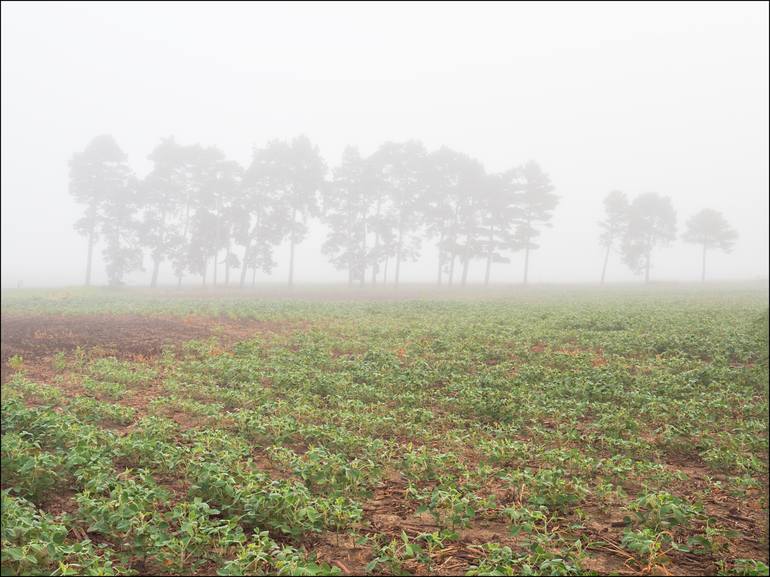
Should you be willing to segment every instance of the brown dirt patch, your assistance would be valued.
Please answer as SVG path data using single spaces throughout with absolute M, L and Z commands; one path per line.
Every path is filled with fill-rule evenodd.
M 327 532 L 320 536 L 317 543 L 314 543 L 312 549 L 319 561 L 325 562 L 340 569 L 344 575 L 366 575 L 366 565 L 371 560 L 372 554 L 371 547 L 359 545 L 354 535 Z
M 217 336 L 225 345 L 266 332 L 282 333 L 297 327 L 287 322 L 192 316 L 184 317 L 129 315 L 53 315 L 7 314 L 2 317 L 0 336 L 0 359 L 2 363 L 2 382 L 4 383 L 11 371 L 6 360 L 15 355 L 20 355 L 24 360 L 25 365 L 36 365 L 61 351 L 70 352 L 79 347 L 86 349 L 97 347 L 104 356 L 113 356 L 128 360 L 142 360 L 159 356 L 166 345 L 176 346 L 186 341 Z

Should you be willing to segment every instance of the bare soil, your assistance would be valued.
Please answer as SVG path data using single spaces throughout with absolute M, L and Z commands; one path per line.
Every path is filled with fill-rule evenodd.
M 56 315 L 4 314 L 2 318 L 0 334 L 0 360 L 2 364 L 2 380 L 4 384 L 11 371 L 7 364 L 8 359 L 17 354 L 23 358 L 25 365 L 34 366 L 46 361 L 58 352 L 70 352 L 79 347 L 85 349 L 98 348 L 102 356 L 113 356 L 126 360 L 144 360 L 159 356 L 165 346 L 177 346 L 186 341 L 217 336 L 226 345 L 266 332 L 283 332 L 294 327 L 282 322 L 193 316 L 182 317 L 133 315 Z

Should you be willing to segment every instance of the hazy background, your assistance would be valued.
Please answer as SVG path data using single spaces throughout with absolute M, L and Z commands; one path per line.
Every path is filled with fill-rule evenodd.
M 550 175 L 561 201 L 530 262 L 530 282 L 598 281 L 603 255 L 598 239 L 603 197 L 614 187 L 630 194 L 655 191 L 673 198 L 680 234 L 688 217 L 704 207 L 720 210 L 741 235 L 732 254 L 709 253 L 708 276 L 712 279 L 768 277 L 768 3 L 444 3 L 355 4 L 181 3 L 2 3 L 2 286 L 82 284 L 87 244 L 72 228 L 82 209 L 68 195 L 68 160 L 97 134 L 112 133 L 140 177 L 151 169 L 146 157 L 163 136 L 174 135 L 180 144 L 218 145 L 231 158 L 247 165 L 252 145 L 305 133 L 318 146 L 330 167 L 338 164 L 346 144 L 358 145 L 365 155 L 387 140 L 421 139 L 430 150 L 445 145 L 479 158 L 492 173 L 535 158 Z M 652 280 L 699 280 L 700 247 L 680 242 L 654 253 Z M 346 271 L 336 271 L 319 252 L 325 229 L 317 223 L 306 241 L 297 248 L 296 282 L 346 281 Z M 434 281 L 435 249 L 425 243 L 421 262 L 402 264 L 402 281 Z M 518 252 L 510 265 L 495 265 L 491 277 L 496 283 L 521 280 L 523 256 Z M 636 279 L 615 255 L 607 271 L 608 282 Z M 275 250 L 279 266 L 267 280 L 286 280 L 288 247 Z M 472 262 L 469 280 L 483 279 L 484 262 Z M 128 285 L 148 282 L 151 265 L 146 272 L 129 275 Z M 94 282 L 107 282 L 100 258 L 95 259 Z M 164 264 L 161 281 L 172 282 L 170 264 Z

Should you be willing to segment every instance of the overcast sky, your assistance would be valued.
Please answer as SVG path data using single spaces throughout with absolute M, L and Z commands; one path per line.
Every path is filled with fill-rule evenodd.
M 688 217 L 706 206 L 723 212 L 741 235 L 732 254 L 709 256 L 709 277 L 722 279 L 768 277 L 768 2 L 604 3 L 239 3 L 2 3 L 2 286 L 81 284 L 85 270 L 86 242 L 72 227 L 82 209 L 68 194 L 68 160 L 97 134 L 112 133 L 141 177 L 151 168 L 146 156 L 163 136 L 174 135 L 178 142 L 220 146 L 232 159 L 248 164 L 252 145 L 306 133 L 330 165 L 338 164 L 346 144 L 358 145 L 365 155 L 387 140 L 421 139 L 430 150 L 446 145 L 476 157 L 493 173 L 535 158 L 551 176 L 561 201 L 530 263 L 530 282 L 596 281 L 603 265 L 597 225 L 607 191 L 656 192 L 672 197 L 681 232 Z M 679 242 L 654 254 L 652 280 L 698 280 L 700 272 L 700 248 Z M 345 281 L 319 253 L 324 230 L 319 225 L 297 252 L 296 281 Z M 433 280 L 435 252 L 426 246 L 423 261 L 402 265 L 402 280 Z M 521 279 L 523 257 L 518 253 L 509 265 L 494 265 L 493 280 L 509 283 Z M 635 278 L 616 256 L 610 262 L 608 280 L 627 281 Z M 285 280 L 288 246 L 279 247 L 273 281 Z M 483 279 L 483 261 L 471 265 L 471 281 Z M 149 272 L 129 275 L 129 284 L 143 284 L 149 277 Z M 102 265 L 95 262 L 95 281 L 106 282 Z M 166 264 L 164 281 L 172 281 Z

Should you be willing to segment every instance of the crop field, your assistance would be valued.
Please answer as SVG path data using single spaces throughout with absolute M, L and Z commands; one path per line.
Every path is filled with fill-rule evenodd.
M 2 575 L 346 574 L 401 575 L 768 575 L 768 378 L 767 285 L 721 287 L 514 289 L 430 294 L 411 289 L 332 296 L 319 289 L 286 297 L 279 292 L 150 292 L 126 290 L 8 291 L 2 295 Z

